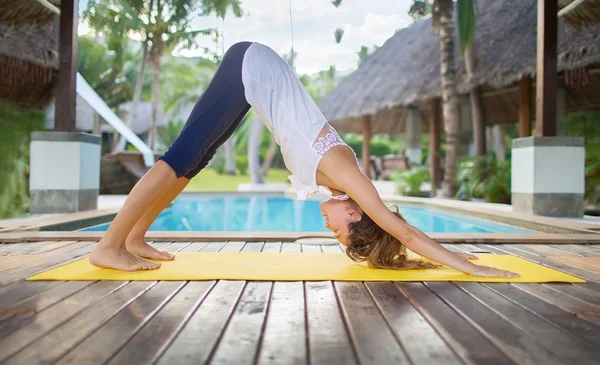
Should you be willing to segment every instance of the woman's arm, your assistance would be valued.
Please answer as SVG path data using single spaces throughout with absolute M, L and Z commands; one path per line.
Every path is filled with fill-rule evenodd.
M 336 187 L 348 194 L 375 223 L 402 242 L 408 248 L 414 252 L 437 262 L 451 267 L 470 275 L 485 276 L 516 277 L 517 274 L 502 270 L 474 264 L 448 250 L 416 228 L 410 225 L 397 217 L 385 206 L 372 182 L 353 164 L 336 159 L 337 173 L 326 175 L 335 183 Z

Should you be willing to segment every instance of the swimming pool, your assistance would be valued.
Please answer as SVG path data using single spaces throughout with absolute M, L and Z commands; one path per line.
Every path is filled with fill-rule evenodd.
M 197 194 L 179 196 L 169 208 L 162 212 L 152 225 L 149 231 L 236 231 L 259 232 L 330 232 L 324 227 L 325 223 L 319 208 L 320 200 L 298 201 L 291 197 L 279 195 Z M 483 233 L 531 233 L 532 231 L 504 224 L 443 211 L 427 207 L 408 205 L 399 205 L 400 212 L 409 223 L 426 232 Z M 108 223 L 83 229 L 83 231 L 105 231 L 110 224 Z

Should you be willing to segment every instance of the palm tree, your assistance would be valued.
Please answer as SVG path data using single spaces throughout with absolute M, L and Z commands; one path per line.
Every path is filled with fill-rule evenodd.
M 148 141 L 149 147 L 154 148 L 156 136 L 156 126 L 160 88 L 161 58 L 165 51 L 171 52 L 180 48 L 192 48 L 197 46 L 196 38 L 200 35 L 207 35 L 212 33 L 214 29 L 192 30 L 190 24 L 192 19 L 199 16 L 207 16 L 213 14 L 223 19 L 230 9 L 236 17 L 242 16 L 242 12 L 240 0 L 154 0 L 148 2 L 142 0 L 91 0 L 88 5 L 88 14 L 94 14 L 90 18 L 97 21 L 90 21 L 90 27 L 94 29 L 98 28 L 111 33 L 114 21 L 122 19 L 123 34 L 134 33 L 139 35 L 149 43 L 148 59 L 153 69 L 152 94 L 152 115 Z
M 458 186 L 456 178 L 457 174 L 459 153 L 459 132 L 458 109 L 454 52 L 454 28 L 452 20 L 453 0 L 415 0 L 409 10 L 409 14 L 414 17 L 422 17 L 431 10 L 433 21 L 433 31 L 440 36 L 440 62 L 441 72 L 440 77 L 442 89 L 442 108 L 446 138 L 447 150 L 445 168 L 443 194 L 446 198 L 455 196 Z M 474 5 L 473 0 L 458 0 L 457 6 L 459 17 L 459 35 L 462 51 L 473 46 L 475 31 Z M 479 109 L 472 114 L 479 120 L 474 121 L 474 127 L 478 132 L 483 122 L 481 110 L 480 98 L 473 98 L 472 106 Z M 474 57 L 474 52 L 469 55 Z

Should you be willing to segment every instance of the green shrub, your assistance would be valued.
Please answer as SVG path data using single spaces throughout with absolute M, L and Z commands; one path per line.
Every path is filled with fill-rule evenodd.
M 30 132 L 43 129 L 46 116 L 43 111 L 22 108 L 5 102 L 0 101 L 0 218 L 6 218 L 21 215 L 29 211 L 29 160 Z
M 408 170 L 401 171 L 394 175 L 394 181 L 397 193 L 402 195 L 421 196 L 421 186 L 423 183 L 431 181 L 430 172 L 428 166 L 415 166 Z
M 392 154 L 394 155 L 398 154 L 398 144 L 388 140 L 383 139 L 373 138 L 371 141 L 371 154 L 378 157 L 381 157 Z M 362 158 L 362 137 L 357 136 L 353 135 L 349 135 L 345 137 L 345 141 L 356 153 L 358 158 Z
M 464 183 L 457 193 L 458 198 L 462 196 L 472 198 L 485 199 L 489 202 L 496 203 L 503 203 L 507 204 L 511 202 L 511 160 L 503 162 L 493 157 L 462 157 L 459 162 L 459 170 L 457 176 L 457 180 Z
M 236 158 L 236 167 L 240 175 L 246 175 L 248 168 L 248 156 L 246 155 L 238 155 Z

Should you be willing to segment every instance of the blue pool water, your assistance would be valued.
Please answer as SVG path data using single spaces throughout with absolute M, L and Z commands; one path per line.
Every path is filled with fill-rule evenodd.
M 265 232 L 269 231 L 284 232 L 329 232 L 324 226 L 324 219 L 321 214 L 318 200 L 298 201 L 291 197 L 264 195 L 197 195 L 191 194 L 181 196 L 174 201 L 171 207 L 162 212 L 152 225 L 149 231 L 230 231 Z M 429 208 L 416 206 L 399 206 L 400 212 L 408 222 L 425 232 L 490 233 L 526 233 L 531 231 L 512 226 Z M 108 227 L 108 223 L 84 229 L 84 231 L 105 231 Z

